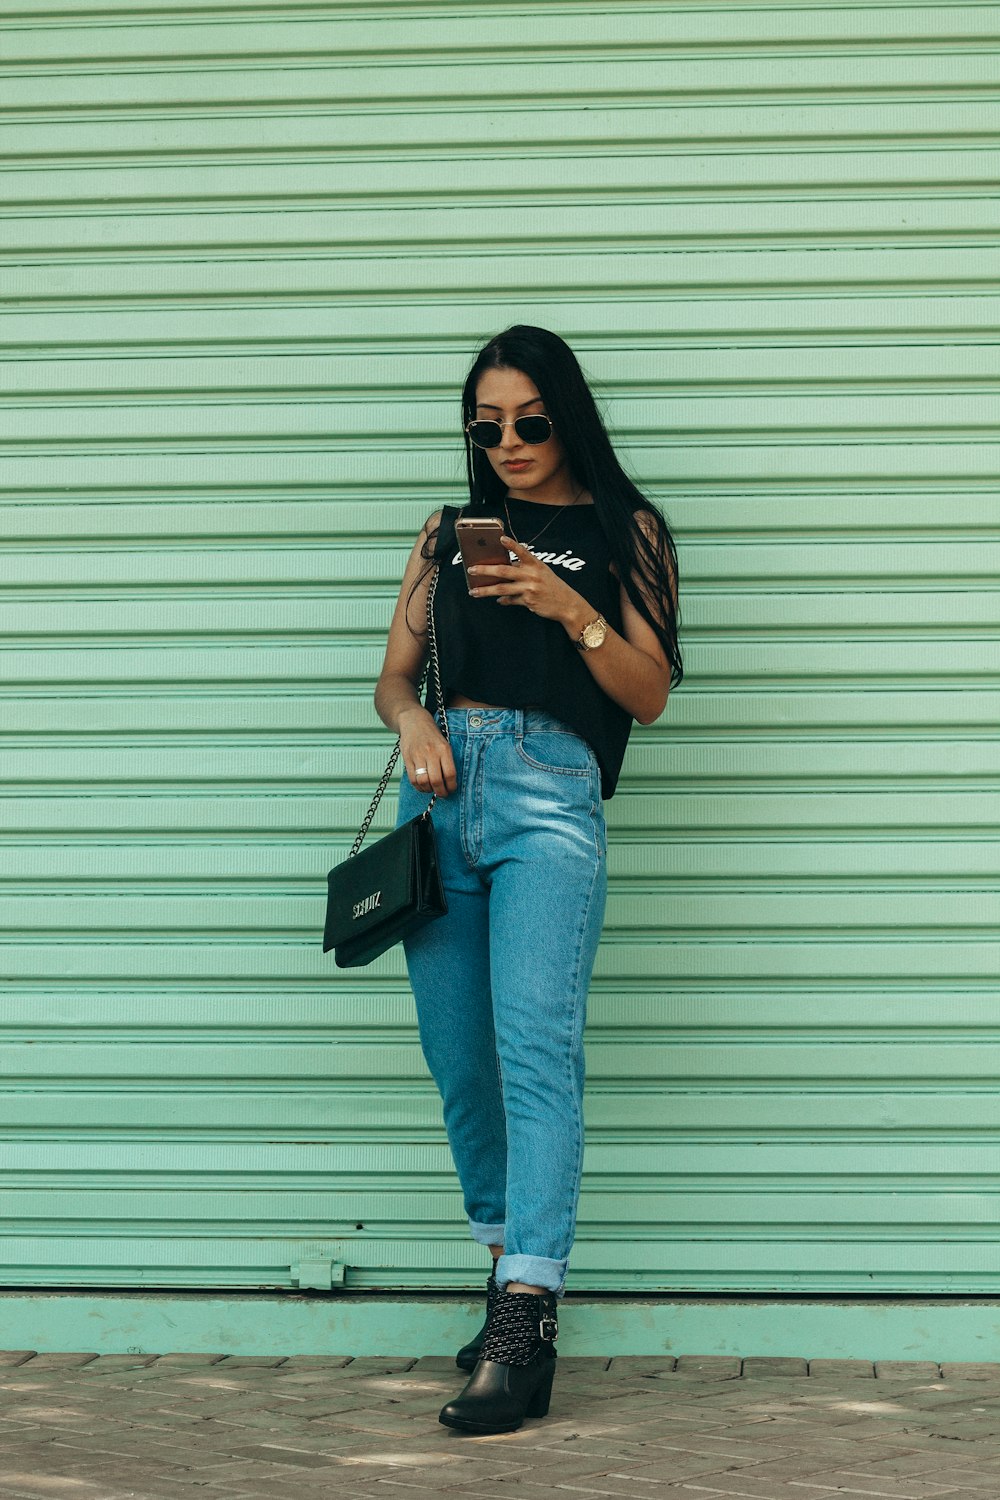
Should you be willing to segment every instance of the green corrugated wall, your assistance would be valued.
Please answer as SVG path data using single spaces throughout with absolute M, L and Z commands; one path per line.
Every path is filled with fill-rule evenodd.
M 7 0 L 0 29 L 2 362 L 2 1038 L 0 1281 L 10 1284 L 435 1287 L 478 1286 L 484 1256 L 470 1245 L 398 952 L 365 971 L 339 972 L 319 948 L 327 870 L 349 847 L 391 745 L 370 698 L 407 549 L 428 512 L 463 493 L 457 392 L 477 342 L 513 320 L 554 327 L 582 356 L 631 471 L 664 508 L 680 540 L 688 679 L 656 726 L 636 729 L 609 818 L 612 895 L 590 1006 L 586 1182 L 572 1279 L 575 1289 L 995 1291 L 1000 1110 L 997 390 L 998 5 L 639 3 L 242 4 L 239 0 Z

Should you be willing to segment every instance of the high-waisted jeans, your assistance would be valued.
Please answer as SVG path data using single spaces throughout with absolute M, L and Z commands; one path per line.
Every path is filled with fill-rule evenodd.
M 448 709 L 447 713 L 458 790 L 436 801 L 432 813 L 449 910 L 403 944 L 415 999 L 422 1049 L 443 1100 L 444 1120 L 474 1241 L 505 1247 L 496 1267 L 497 1281 L 542 1286 L 562 1296 L 575 1227 L 583 1154 L 584 1027 L 587 993 L 604 918 L 607 883 L 605 825 L 597 758 L 587 742 L 561 721 L 538 709 Z M 428 795 L 415 789 L 403 773 L 397 826 L 426 807 Z

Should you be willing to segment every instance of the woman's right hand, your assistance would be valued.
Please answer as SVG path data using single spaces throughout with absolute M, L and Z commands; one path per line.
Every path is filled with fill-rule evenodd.
M 417 705 L 403 710 L 399 715 L 400 752 L 411 784 L 418 790 L 444 797 L 457 786 L 457 776 L 451 748 L 430 712 L 421 706 Z M 416 774 L 417 767 L 426 768 L 420 775 Z

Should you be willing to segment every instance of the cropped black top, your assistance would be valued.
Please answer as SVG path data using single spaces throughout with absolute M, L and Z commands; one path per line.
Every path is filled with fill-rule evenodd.
M 516 708 L 536 706 L 562 720 L 591 744 L 600 765 L 603 798 L 613 796 L 634 719 L 598 686 L 583 656 L 559 622 L 535 615 L 521 606 L 499 606 L 493 597 L 470 597 L 453 527 L 460 511 L 444 506 L 435 554 L 441 565 L 434 614 L 445 702 L 454 693 L 498 706 Z M 508 499 L 507 504 L 517 539 L 557 571 L 621 634 L 620 582 L 609 569 L 610 551 L 594 505 L 568 507 L 547 525 L 552 509 L 538 502 Z M 433 688 L 429 682 L 424 705 L 433 712 Z M 531 541 L 546 526 L 536 548 Z

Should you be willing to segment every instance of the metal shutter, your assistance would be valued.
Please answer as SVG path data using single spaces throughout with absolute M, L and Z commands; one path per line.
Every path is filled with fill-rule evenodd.
M 0 87 L 4 123 L 2 552 L 3 1214 L 0 1280 L 8 1284 L 443 1287 L 478 1285 L 484 1253 L 470 1245 L 399 956 L 343 975 L 319 951 L 325 871 L 349 846 L 391 745 L 370 700 L 402 563 L 424 517 L 463 489 L 456 393 L 477 341 L 513 320 L 555 327 L 581 354 L 636 478 L 662 503 L 681 540 L 688 679 L 656 726 L 636 730 L 610 816 L 613 890 L 590 1008 L 587 1172 L 574 1289 L 995 1291 L 996 1285 L 998 809 L 996 5 L 450 3 L 254 7 L 231 0 L 26 0 L 5 10 Z

